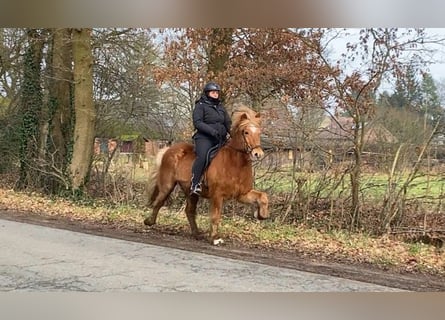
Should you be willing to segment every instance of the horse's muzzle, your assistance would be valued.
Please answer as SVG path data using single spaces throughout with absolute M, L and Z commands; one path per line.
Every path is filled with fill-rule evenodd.
M 253 148 L 250 153 L 250 156 L 252 160 L 257 160 L 261 159 L 264 155 L 264 153 L 263 149 L 259 146 L 258 146 L 254 148 Z

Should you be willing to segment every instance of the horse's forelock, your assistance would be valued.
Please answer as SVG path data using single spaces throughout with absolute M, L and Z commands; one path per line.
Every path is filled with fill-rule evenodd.
M 234 128 L 238 128 L 246 125 L 252 123 L 257 126 L 260 126 L 261 122 L 261 114 L 244 105 L 238 105 L 234 110 L 232 113 L 232 123 L 233 123 L 232 127 Z

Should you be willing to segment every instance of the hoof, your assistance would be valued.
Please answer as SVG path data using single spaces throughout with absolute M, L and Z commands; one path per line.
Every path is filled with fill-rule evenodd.
M 149 218 L 151 217 L 149 217 L 145 219 L 144 222 L 145 225 L 150 226 L 154 225 L 155 223 L 156 222 L 152 221 L 153 220 Z
M 213 245 L 217 246 L 223 244 L 224 244 L 224 240 L 220 238 L 216 239 L 215 238 L 212 242 Z
M 193 232 L 192 237 L 197 240 L 201 240 L 205 238 L 205 234 L 202 232 L 196 232 L 198 233 L 194 233 Z

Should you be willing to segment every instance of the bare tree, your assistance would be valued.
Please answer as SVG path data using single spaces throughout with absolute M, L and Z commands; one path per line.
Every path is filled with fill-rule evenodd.
M 330 72 L 330 77 L 335 85 L 330 93 L 335 100 L 337 113 L 346 112 L 353 120 L 353 133 L 350 139 L 353 145 L 352 154 L 352 160 L 348 171 L 350 176 L 351 190 L 350 228 L 359 227 L 362 210 L 360 196 L 363 162 L 362 156 L 365 146 L 366 125 L 374 115 L 376 110 L 375 98 L 383 81 L 391 76 L 398 77 L 403 70 L 405 66 L 415 60 L 420 66 L 428 63 L 426 53 L 433 49 L 426 47 L 427 43 L 432 42 L 436 43 L 437 39 L 429 39 L 422 29 L 409 29 L 399 30 L 395 28 L 383 29 L 360 29 L 356 39 L 346 44 L 346 51 L 336 63 L 337 67 L 344 68 L 344 72 L 339 74 L 337 68 Z M 326 55 L 326 51 L 320 50 L 319 55 L 325 62 L 326 67 L 330 68 L 332 64 Z M 326 43 L 330 42 L 330 33 L 326 33 Z M 352 64 L 356 67 L 351 70 Z
M 97 134 L 101 137 L 118 137 L 123 134 L 136 133 L 152 138 L 160 134 L 155 125 L 151 125 L 151 116 L 158 113 L 160 108 L 160 100 L 159 91 L 152 77 L 151 70 L 156 59 L 156 51 L 153 45 L 150 30 L 140 29 L 113 28 L 109 29 L 93 29 L 93 47 L 95 60 L 94 69 L 94 92 L 97 111 Z

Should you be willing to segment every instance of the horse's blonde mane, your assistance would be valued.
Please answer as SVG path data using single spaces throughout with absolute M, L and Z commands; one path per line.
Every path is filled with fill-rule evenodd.
M 258 112 L 257 112 L 253 110 L 247 106 L 242 104 L 239 104 L 234 107 L 232 114 L 232 128 L 237 128 L 244 125 L 248 123 L 252 123 L 257 126 L 261 126 L 261 118 Z M 245 119 L 241 116 L 245 115 L 243 114 L 247 115 L 247 119 Z

